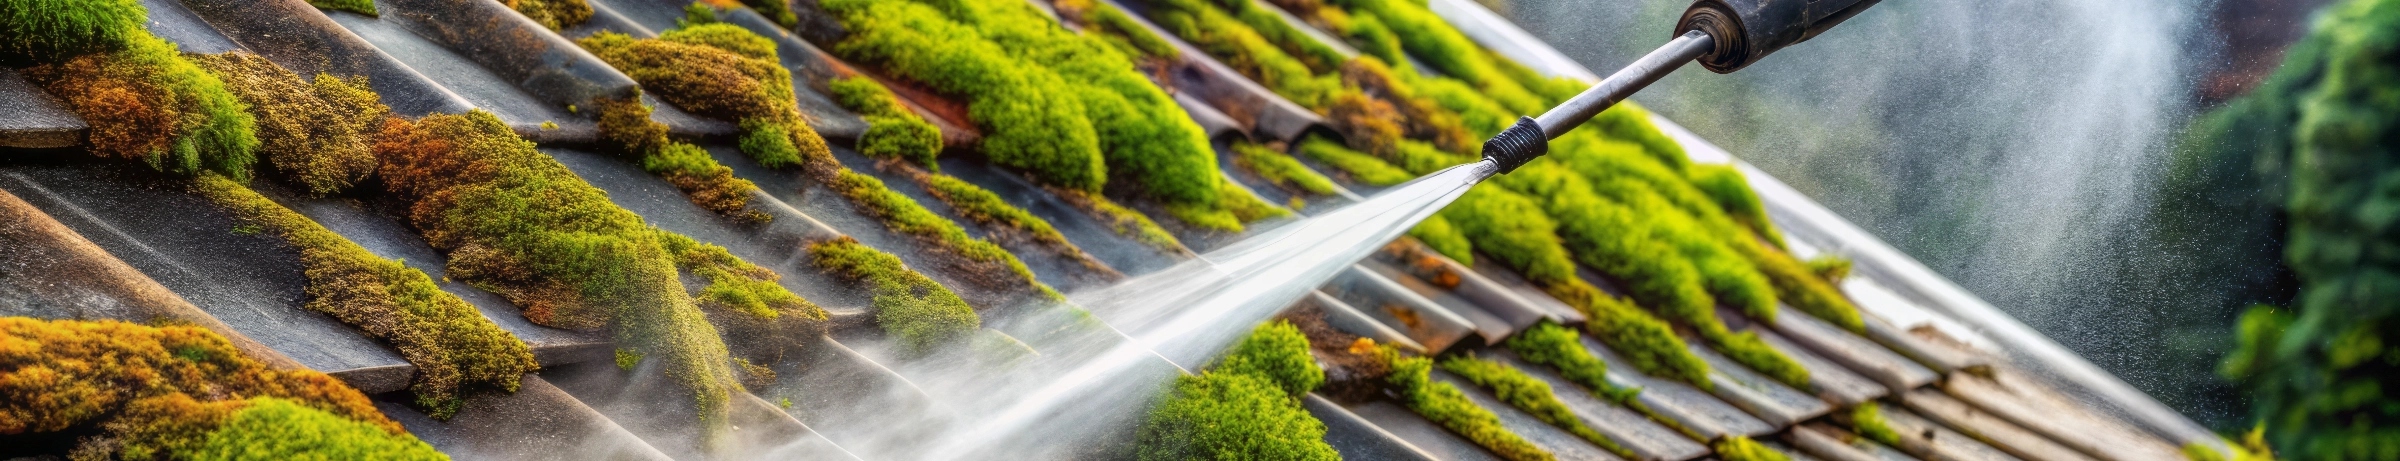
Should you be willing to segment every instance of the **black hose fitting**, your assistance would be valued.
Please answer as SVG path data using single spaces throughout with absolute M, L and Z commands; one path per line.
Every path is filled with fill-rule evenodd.
M 1494 161 L 1498 168 L 1497 174 L 1507 174 L 1535 158 L 1546 154 L 1548 150 L 1548 138 L 1540 124 L 1534 118 L 1521 116 L 1517 123 L 1491 138 L 1484 144 L 1483 151 L 1485 158 Z

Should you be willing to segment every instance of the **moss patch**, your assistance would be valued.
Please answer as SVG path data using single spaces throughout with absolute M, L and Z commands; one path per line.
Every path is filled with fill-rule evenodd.
M 245 356 L 222 337 L 195 326 L 146 326 L 116 321 L 39 320 L 20 317 L 0 317 L 0 362 L 11 364 L 0 376 L 0 432 L 13 434 L 53 432 L 98 424 L 104 433 L 82 440 L 78 452 L 107 453 L 132 458 L 182 454 L 176 448 L 196 446 L 195 439 L 206 439 L 208 428 L 240 409 L 242 397 L 275 397 L 334 415 L 391 438 L 409 438 L 399 424 L 383 416 L 363 394 L 322 373 L 306 370 L 277 371 Z M 181 428 L 171 432 L 152 428 Z
M 500 0 L 502 4 L 511 8 L 537 23 L 553 31 L 558 31 L 581 24 L 588 20 L 593 13 L 593 9 L 583 0 Z
M 1000 286 L 1001 279 L 1012 277 L 1038 291 L 1049 291 L 1020 260 L 1004 249 L 986 240 L 973 237 L 955 223 L 924 208 L 913 199 L 889 189 L 878 179 L 844 169 L 827 186 L 843 195 L 869 214 L 881 220 L 893 231 L 910 235 L 953 253 L 969 262 L 964 269 L 978 277 L 980 281 Z
M 926 353 L 939 346 L 963 339 L 980 327 L 980 319 L 972 307 L 954 293 L 924 275 L 904 266 L 900 258 L 845 238 L 810 245 L 809 250 L 814 264 L 826 270 L 869 285 L 874 293 L 874 304 L 878 323 L 905 348 L 915 353 Z
M 1392 372 L 1387 379 L 1388 384 L 1408 408 L 1429 420 L 1489 450 L 1500 458 L 1514 461 L 1547 460 L 1555 459 L 1552 454 L 1534 445 L 1502 426 L 1497 416 L 1478 406 L 1461 391 L 1449 383 L 1432 381 L 1429 374 L 1433 366 L 1432 359 L 1419 357 L 1402 357 L 1391 351 Z
M 1300 152 L 1312 159 L 1329 165 L 1345 174 L 1351 181 L 1376 186 L 1388 186 L 1402 183 L 1414 178 L 1408 171 L 1395 167 L 1379 158 L 1353 150 L 1321 137 L 1311 137 L 1301 143 Z
M 1090 264 L 1099 264 L 1093 258 L 1068 240 L 1047 221 L 1007 202 L 988 190 L 957 178 L 938 174 L 925 174 L 918 177 L 921 185 L 931 194 L 948 204 L 961 216 L 977 222 L 1013 230 L 1063 256 Z
M 1280 187 L 1321 195 L 1332 195 L 1335 191 L 1331 180 L 1300 163 L 1297 159 L 1264 146 L 1238 141 L 1234 146 L 1234 159 L 1236 165 L 1254 173 Z
M 1634 453 L 1593 429 L 1556 397 L 1549 385 L 1507 364 L 1465 356 L 1458 356 L 1441 361 L 1441 367 L 1475 384 L 1489 389 L 1503 401 L 1534 416 L 1538 419 L 1571 433 L 1617 455 L 1629 458 L 1638 457 Z
M 939 167 L 935 160 L 942 147 L 939 129 L 905 106 L 889 89 L 868 77 L 854 76 L 834 80 L 828 83 L 835 99 L 845 108 L 862 115 L 871 126 L 857 141 L 861 153 L 878 158 L 901 158 L 937 172 Z
M 1090 0 L 1056 0 L 1053 5 L 1064 20 L 1080 25 L 1089 33 L 1094 34 L 1107 41 L 1126 56 L 1170 60 L 1180 57 L 1180 50 L 1113 6 Z
M 379 13 L 373 0 L 308 0 L 309 4 L 322 9 L 353 12 L 375 18 Z
M 449 274 L 504 296 L 525 310 L 528 319 L 549 326 L 576 329 L 613 328 L 622 347 L 668 360 L 667 372 L 692 391 L 706 433 L 720 433 L 725 427 L 725 404 L 735 384 L 727 348 L 680 281 L 676 258 L 661 237 L 667 233 L 649 227 L 640 217 L 613 204 L 602 191 L 587 184 L 561 164 L 536 150 L 490 113 L 475 111 L 462 115 L 433 114 L 414 123 L 390 118 L 376 149 L 383 163 L 379 173 L 392 194 L 410 203 L 410 217 L 431 245 L 450 254 Z
M 1790 461 L 1788 456 L 1765 446 L 1745 436 L 1728 436 L 1711 443 L 1711 448 L 1715 450 L 1718 457 L 1726 461 Z
M 1099 195 L 1077 190 L 1050 188 L 1049 191 L 1109 225 L 1117 234 L 1131 237 L 1140 242 L 1166 253 L 1179 254 L 1189 252 L 1177 239 L 1145 215 L 1135 210 L 1122 206 Z
M 1852 425 L 1859 435 L 1886 445 L 1896 447 L 1900 446 L 1900 438 L 1898 434 L 1884 417 L 1878 404 L 1874 402 L 1865 402 L 1852 409 L 1850 415 Z
M 448 460 L 448 456 L 410 435 L 388 433 L 372 425 L 343 418 L 337 415 L 282 399 L 263 397 L 249 400 L 243 408 L 233 412 L 189 450 L 170 450 L 176 457 L 197 460 L 303 459 Z
M 0 0 L 0 62 L 53 61 L 83 54 L 121 49 L 138 35 L 145 35 L 146 9 L 136 0 Z
M 626 151 L 640 157 L 640 164 L 647 171 L 659 175 L 684 192 L 693 203 L 716 213 L 747 222 L 767 222 L 772 216 L 760 211 L 750 209 L 749 202 L 757 188 L 753 182 L 733 176 L 731 168 L 717 162 L 703 149 L 694 145 L 673 141 L 667 137 L 668 127 L 649 118 L 652 109 L 633 100 L 604 100 L 599 103 L 599 130 L 603 138 L 622 145 Z
M 796 110 L 791 75 L 775 58 L 774 43 L 731 24 L 709 23 L 670 30 L 656 39 L 637 39 L 618 33 L 604 32 L 577 40 L 577 44 L 628 75 L 662 100 L 695 114 L 737 122 L 745 132 L 739 143 L 745 153 L 771 169 L 832 160 L 824 142 Z
M 259 142 L 254 131 L 255 119 L 224 82 L 184 58 L 172 44 L 137 29 L 125 35 L 121 50 L 81 56 L 64 63 L 27 68 L 26 75 L 66 102 L 92 126 L 87 138 L 93 153 L 103 156 L 144 160 L 157 169 L 187 174 L 210 170 L 246 182 Z M 61 11 L 82 11 L 80 7 Z
M 195 55 L 190 59 L 220 79 L 250 108 L 262 143 L 257 150 L 284 178 L 302 186 L 307 192 L 320 195 L 340 192 L 368 178 L 377 166 L 371 146 L 375 133 L 390 110 L 381 104 L 364 76 L 345 79 L 320 73 L 311 83 L 255 54 L 238 51 L 215 55 Z
M 1179 377 L 1174 387 L 1151 412 L 1137 435 L 1139 460 L 1232 459 L 1333 460 L 1341 458 L 1323 439 L 1327 428 L 1304 409 L 1298 399 L 1325 381 L 1325 374 L 1315 365 L 1307 338 L 1289 323 L 1274 321 L 1260 325 L 1201 375 Z

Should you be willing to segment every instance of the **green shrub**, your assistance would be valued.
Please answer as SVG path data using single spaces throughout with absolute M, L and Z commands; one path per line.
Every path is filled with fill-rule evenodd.
M 539 152 L 490 113 L 473 111 L 463 115 L 434 114 L 413 123 L 389 118 L 376 150 L 384 163 L 379 172 L 391 194 L 411 204 L 410 217 L 430 245 L 449 253 L 449 275 L 499 294 L 525 310 L 526 317 L 538 324 L 571 329 L 613 328 L 621 347 L 667 359 L 666 371 L 693 392 L 705 432 L 718 433 L 726 428 L 725 404 L 735 383 L 726 346 L 682 284 L 675 257 L 660 238 L 665 233 L 649 227 L 639 216 L 615 205 L 601 189 L 590 186 L 557 161 Z
M 1348 149 L 1339 144 L 1320 137 L 1311 137 L 1301 143 L 1300 152 L 1314 160 L 1330 165 L 1348 175 L 1353 181 L 1376 186 L 1390 186 L 1413 179 L 1414 175 L 1373 156 Z
M 1235 163 L 1274 184 L 1320 195 L 1332 195 L 1335 189 L 1331 180 L 1309 168 L 1290 156 L 1259 145 L 1238 141 L 1233 147 Z
M 1467 237 L 1453 226 L 1448 220 L 1437 214 L 1420 222 L 1409 230 L 1408 235 L 1421 241 L 1437 252 L 1462 264 L 1472 265 L 1474 260 L 1471 243 Z
M 949 20 L 933 7 L 906 1 L 832 0 L 822 4 L 852 33 L 832 50 L 851 61 L 881 66 L 884 70 L 939 91 L 969 98 L 969 117 L 986 134 L 979 146 L 998 164 L 1030 171 L 1042 183 L 1097 192 L 1109 177 L 1099 138 L 1079 94 L 1058 72 L 1026 61 L 986 38 L 973 27 Z
M 926 209 L 906 195 L 888 189 L 879 179 L 844 169 L 827 185 L 853 202 L 869 214 L 880 219 L 893 231 L 913 236 L 950 251 L 980 267 L 970 269 L 986 277 L 1004 277 L 1012 275 L 1037 290 L 1047 290 L 1020 260 L 1004 249 L 986 240 L 971 236 L 957 224 Z
M 1429 374 L 1433 366 L 1432 359 L 1417 357 L 1400 357 L 1394 352 L 1390 359 L 1393 372 L 1385 379 L 1406 407 L 1429 420 L 1489 450 L 1503 459 L 1514 461 L 1551 460 L 1554 456 L 1501 426 L 1497 416 L 1477 405 L 1461 391 L 1449 383 L 1432 381 Z
M 86 137 L 93 153 L 105 157 L 138 158 L 159 169 L 184 174 L 212 171 L 246 183 L 259 141 L 254 133 L 255 118 L 222 81 L 181 56 L 176 46 L 139 29 L 125 34 L 122 50 L 78 57 L 68 62 L 26 69 L 26 75 L 62 99 L 92 126 Z M 89 12 L 76 7 L 61 10 Z
M 373 0 L 308 0 L 308 3 L 319 8 L 331 10 L 348 11 L 372 17 L 378 16 L 378 11 Z
M 212 174 L 202 174 L 192 189 L 245 221 L 259 223 L 299 250 L 309 298 L 304 307 L 333 317 L 391 345 L 417 369 L 411 388 L 420 406 L 436 419 L 448 419 L 462 404 L 461 386 L 483 384 L 514 392 L 520 375 L 539 367 L 525 343 L 484 317 L 474 306 L 441 289 L 425 274 L 395 261 L 378 257 L 351 241 L 231 180 Z
M 146 35 L 146 9 L 136 0 L 0 0 L 0 62 L 23 61 L 49 62 L 89 53 L 123 49 L 138 35 Z
M 939 129 L 903 105 L 900 100 L 881 84 L 865 76 L 856 76 L 836 79 L 828 83 L 836 100 L 847 109 L 863 115 L 871 126 L 857 142 L 862 153 L 875 158 L 901 158 L 938 172 L 940 167 L 934 160 L 943 147 Z
M 972 307 L 950 290 L 922 274 L 906 267 L 899 258 L 846 238 L 809 245 L 809 251 L 815 265 L 872 287 L 877 320 L 887 334 L 896 338 L 903 347 L 914 353 L 928 353 L 935 347 L 965 338 L 980 326 L 980 319 Z
M 559 31 L 584 23 L 593 13 L 593 9 L 583 0 L 501 0 L 502 4 L 511 8 L 537 23 L 553 31 Z
M 1298 328 L 1285 321 L 1271 321 L 1255 327 L 1252 333 L 1227 351 L 1211 369 L 1212 373 L 1248 374 L 1265 378 L 1295 398 L 1312 391 L 1325 381 L 1324 373 L 1317 365 L 1309 350 L 1310 343 Z
M 1726 461 L 1789 461 L 1789 457 L 1782 453 L 1769 448 L 1745 436 L 1727 436 L 1711 443 L 1711 447 L 1715 450 L 1718 457 Z
M 1864 402 L 1853 408 L 1850 415 L 1852 425 L 1859 435 L 1882 444 L 1895 447 L 1900 446 L 1900 438 L 1898 434 L 1889 424 L 1882 414 L 1879 405 L 1875 402 Z
M 321 73 L 313 84 L 257 55 L 238 51 L 215 55 L 193 55 L 189 59 L 225 83 L 240 100 L 247 104 L 262 142 L 257 151 L 287 179 L 302 186 L 307 192 L 320 195 L 341 192 L 375 172 L 376 162 L 371 147 L 374 131 L 389 112 L 372 92 L 364 76 L 346 80 Z
M 444 460 L 450 459 L 425 443 L 405 433 L 394 434 L 370 425 L 281 399 L 261 397 L 250 400 L 247 406 L 233 413 L 219 427 L 208 433 L 193 450 L 174 453 L 176 458 L 196 460 L 310 459 Z
M 1504 363 L 1479 359 L 1471 356 L 1459 356 L 1441 361 L 1441 367 L 1475 384 L 1489 389 L 1503 401 L 1543 421 L 1577 436 L 1620 456 L 1634 458 L 1635 454 L 1593 429 L 1554 395 L 1552 389 L 1548 384 Z
M 1210 371 L 1197 376 L 1180 376 L 1163 402 L 1150 411 L 1137 436 L 1137 459 L 1163 461 L 1201 459 L 1282 460 L 1339 460 L 1339 454 L 1323 441 L 1326 428 L 1271 379 L 1251 374 Z

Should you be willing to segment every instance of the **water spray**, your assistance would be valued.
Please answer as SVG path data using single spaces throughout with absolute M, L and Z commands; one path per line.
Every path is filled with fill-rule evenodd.
M 1734 72 L 1760 60 L 1777 50 L 1806 41 L 1876 4 L 1881 0 L 1700 0 L 1693 3 L 1682 16 L 1676 29 L 1678 36 L 1572 98 L 1535 117 L 1520 117 L 1517 123 L 1487 141 L 1484 146 L 1485 161 L 1495 164 L 1497 173 L 1507 173 L 1548 151 L 1548 141 L 1561 135 L 1691 61 L 1698 61 L 1707 69 L 1722 74 Z

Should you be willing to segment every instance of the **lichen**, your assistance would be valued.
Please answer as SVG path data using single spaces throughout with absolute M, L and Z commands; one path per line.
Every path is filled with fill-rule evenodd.
M 255 120 L 261 143 L 257 151 L 286 179 L 302 186 L 307 192 L 320 195 L 338 193 L 366 179 L 376 168 L 371 139 L 389 110 L 379 102 L 364 76 L 345 79 L 320 73 L 312 83 L 255 54 L 238 51 L 214 55 L 193 55 L 193 61 L 220 79 L 247 105 Z
M 808 249 L 814 264 L 823 269 L 870 286 L 874 294 L 873 304 L 877 321 L 885 331 L 909 351 L 920 354 L 931 352 L 934 348 L 965 338 L 980 326 L 980 319 L 972 307 L 948 289 L 920 273 L 906 267 L 898 257 L 867 246 L 847 237 L 810 245 Z
M 595 11 L 583 0 L 500 0 L 503 5 L 509 7 L 537 23 L 553 31 L 559 31 L 581 24 L 589 19 Z
M 399 424 L 385 417 L 365 395 L 324 374 L 307 370 L 275 370 L 245 355 L 224 338 L 199 327 L 176 325 L 154 327 L 116 321 L 40 320 L 21 317 L 0 317 L 0 418 L 0 434 L 49 433 L 81 427 L 102 427 L 102 435 L 82 439 L 78 452 L 118 454 L 147 459 L 159 448 L 189 447 L 214 421 L 235 413 L 242 398 L 278 397 L 353 422 L 387 437 L 408 438 Z M 150 431 L 155 427 L 182 428 L 171 432 Z

